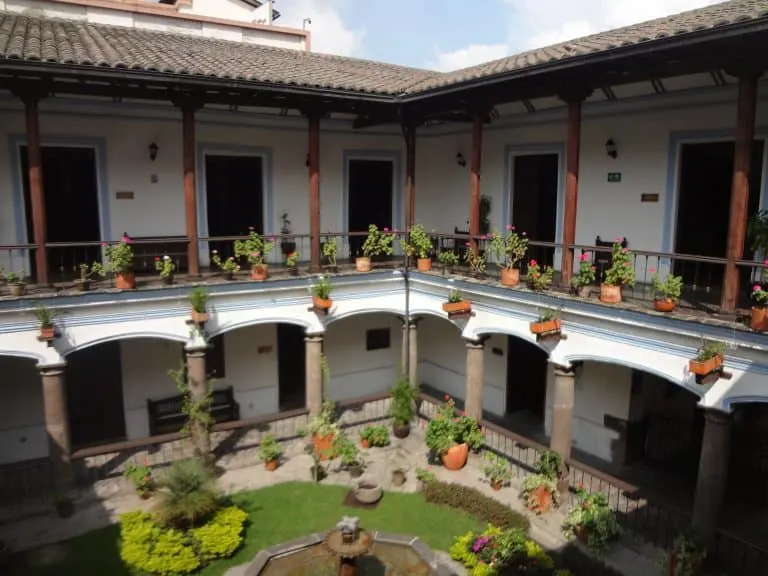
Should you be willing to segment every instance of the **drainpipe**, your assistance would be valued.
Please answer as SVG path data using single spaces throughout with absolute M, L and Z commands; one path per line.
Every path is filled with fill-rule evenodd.
M 404 376 L 409 379 L 410 371 L 410 302 L 409 279 L 409 271 L 407 251 L 404 251 L 403 274 L 405 289 L 405 319 L 406 323 L 404 332 L 405 344 L 405 357 Z

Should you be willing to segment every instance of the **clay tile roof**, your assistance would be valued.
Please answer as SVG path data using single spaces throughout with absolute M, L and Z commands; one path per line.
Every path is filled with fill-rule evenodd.
M 725 27 L 759 19 L 768 19 L 768 0 L 732 0 L 727 2 L 530 51 L 449 73 L 443 73 L 357 59 L 186 35 L 0 12 L 0 68 L 4 61 L 28 61 L 62 65 L 98 67 L 219 79 L 230 79 L 263 84 L 325 89 L 390 96 L 418 93 L 474 80 L 602 53 L 617 48 L 652 43 L 666 38 Z

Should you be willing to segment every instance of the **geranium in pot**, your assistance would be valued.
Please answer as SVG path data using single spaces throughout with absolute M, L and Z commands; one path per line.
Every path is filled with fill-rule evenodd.
M 386 426 L 382 425 L 377 425 L 375 426 L 367 426 L 360 431 L 360 442 L 362 448 L 379 447 L 384 447 L 390 444 L 389 432 Z
M 605 303 L 620 303 L 622 299 L 621 291 L 623 286 L 634 286 L 635 280 L 635 272 L 632 261 L 632 255 L 626 247 L 622 246 L 622 238 L 616 238 L 612 246 L 612 255 L 611 266 L 604 271 L 604 277 L 601 285 L 600 300 Z
M 390 400 L 389 415 L 392 419 L 393 434 L 398 438 L 404 438 L 408 436 L 410 432 L 410 424 L 415 414 L 416 401 L 418 400 L 418 390 L 410 384 L 409 380 L 402 375 L 390 391 Z
M 463 413 L 457 414 L 454 401 L 451 397 L 446 395 L 444 404 L 438 409 L 437 413 L 427 426 L 425 440 L 428 447 L 433 454 L 440 457 L 445 468 L 449 470 L 458 470 L 464 467 L 467 461 L 469 450 L 477 451 L 483 444 L 484 437 L 476 420 Z
M 419 224 L 413 226 L 408 230 L 407 237 L 400 240 L 401 250 L 410 258 L 415 256 L 417 260 L 417 270 L 420 272 L 426 272 L 430 271 L 432 267 L 431 254 L 434 248 L 432 240 L 427 234 L 423 225 Z
M 40 325 L 40 334 L 38 338 L 41 341 L 50 342 L 54 340 L 57 336 L 54 324 L 54 319 L 58 313 L 39 303 L 35 308 L 35 315 Z
M 672 274 L 667 274 L 662 281 L 656 269 L 651 268 L 649 271 L 653 274 L 652 279 L 652 286 L 654 301 L 654 307 L 657 311 L 664 312 L 670 312 L 674 310 L 680 297 L 682 290 L 682 276 L 676 276 Z
M 503 235 L 497 232 L 493 232 L 490 237 L 491 245 L 491 249 L 495 256 L 498 264 L 501 268 L 500 273 L 500 281 L 502 285 L 512 287 L 519 285 L 520 276 L 519 265 L 527 253 L 528 245 L 528 239 L 525 232 L 518 234 L 513 225 L 508 225 L 506 229 L 506 234 Z
M 188 297 L 192 308 L 191 313 L 191 319 L 192 323 L 199 326 L 205 324 L 209 319 L 209 315 L 207 311 L 207 302 L 208 294 L 204 287 L 198 286 L 192 290 Z
M 664 556 L 663 563 L 666 573 L 670 576 L 699 576 L 703 571 L 707 554 L 706 549 L 698 537 L 689 532 L 683 532 L 676 537 L 670 549 Z
M 563 527 L 564 534 L 568 537 L 574 537 L 588 546 L 590 550 L 599 554 L 603 553 L 608 549 L 609 545 L 621 535 L 622 530 L 616 519 L 615 514 L 609 505 L 606 496 L 601 493 L 588 494 L 580 484 L 576 491 L 576 501 L 567 514 Z
M 298 265 L 298 261 L 300 257 L 300 252 L 294 251 L 287 254 L 285 263 L 289 270 L 289 274 L 293 276 L 297 276 L 299 272 Z
M 165 285 L 171 285 L 174 281 L 174 274 L 176 270 L 176 266 L 169 255 L 165 255 L 161 258 L 159 257 L 155 257 L 154 262 L 155 268 Z
M 327 399 L 323 403 L 320 413 L 309 423 L 309 432 L 311 432 L 314 451 L 321 461 L 335 458 L 334 441 L 339 433 L 338 425 L 336 421 L 336 413 L 334 403 Z
M 395 235 L 389 231 L 388 227 L 380 231 L 376 225 L 370 224 L 368 230 L 368 234 L 363 244 L 362 249 L 363 257 L 356 257 L 356 270 L 360 272 L 368 272 L 372 269 L 371 258 L 381 256 L 390 256 L 393 252 L 392 246 Z
M 485 452 L 484 457 L 485 462 L 484 471 L 484 475 L 488 480 L 491 487 L 494 491 L 498 491 L 511 480 L 512 475 L 508 461 L 492 452 Z
M 211 259 L 212 263 L 218 267 L 223 272 L 226 279 L 228 280 L 232 280 L 235 273 L 240 271 L 240 266 L 233 255 L 223 260 L 217 250 L 213 250 Z
M 538 292 L 548 290 L 552 284 L 554 271 L 551 266 L 541 266 L 535 259 L 531 259 L 528 264 L 526 280 L 530 289 Z
M 251 266 L 251 279 L 255 281 L 265 281 L 268 277 L 268 266 L 265 261 L 267 257 L 271 252 L 274 246 L 273 242 L 266 240 L 255 231 L 253 227 L 249 227 L 249 236 L 244 240 L 236 240 L 234 243 L 234 252 L 236 258 L 246 258 Z
M 330 297 L 332 286 L 329 279 L 322 274 L 312 285 L 310 289 L 314 309 L 323 313 L 327 313 L 334 303 Z
M 696 375 L 698 381 L 721 369 L 724 361 L 724 353 L 727 347 L 725 343 L 715 341 L 705 340 L 697 351 L 696 357 L 689 361 L 689 371 Z
M 129 461 L 124 470 L 123 475 L 133 484 L 134 488 L 141 499 L 148 499 L 156 489 L 156 483 L 152 474 L 151 468 L 147 465 L 138 465 Z
M 584 252 L 578 256 L 579 265 L 579 269 L 576 275 L 571 278 L 570 285 L 576 295 L 580 297 L 584 297 L 589 286 L 595 282 L 596 278 L 596 268 L 592 262 L 588 253 Z
M 261 440 L 259 451 L 259 457 L 264 463 L 265 469 L 269 471 L 274 471 L 278 467 L 280 459 L 283 453 L 283 448 L 281 444 L 276 441 L 275 437 L 271 434 L 266 434 Z
M 768 290 L 765 289 L 765 283 L 754 284 L 751 294 L 752 307 L 751 311 L 750 326 L 752 330 L 763 332 L 768 331 Z M 763 264 L 768 266 L 768 260 Z
M 106 267 L 100 267 L 96 272 L 105 277 L 107 270 L 115 276 L 115 286 L 119 289 L 136 289 L 135 276 L 133 268 L 134 253 L 131 246 L 132 240 L 125 232 L 120 242 L 112 244 L 103 243 L 104 253 L 108 263 Z
M 438 262 L 441 264 L 442 268 L 443 275 L 452 274 L 455 267 L 459 264 L 459 259 L 456 253 L 452 251 L 448 250 L 444 250 L 439 253 L 438 258 Z
M 561 321 L 557 310 L 550 309 L 540 312 L 537 320 L 529 324 L 531 333 L 537 336 L 537 338 L 541 338 L 560 335 L 561 329 Z
M 335 273 L 338 269 L 337 264 L 337 252 L 338 248 L 336 238 L 334 237 L 326 237 L 322 244 L 322 252 L 324 259 L 324 267 L 330 271 Z
M 442 304 L 443 311 L 448 314 L 449 319 L 457 316 L 466 315 L 471 313 L 471 302 L 463 298 L 461 292 L 455 289 L 450 291 L 447 302 Z
M 559 507 L 560 501 L 560 492 L 558 488 L 558 479 L 566 476 L 562 458 L 557 452 L 547 450 L 541 453 L 535 466 L 535 474 L 526 476 L 522 483 L 520 496 L 525 502 L 528 509 L 538 514 L 546 513 L 553 507 Z

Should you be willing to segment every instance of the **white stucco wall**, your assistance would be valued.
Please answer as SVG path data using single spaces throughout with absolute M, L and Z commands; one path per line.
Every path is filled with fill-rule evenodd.
M 45 420 L 43 405 L 42 384 L 35 363 L 28 359 L 0 356 L 0 420 L 0 464 L 26 460 L 46 456 L 48 452 L 47 437 L 44 424 Z

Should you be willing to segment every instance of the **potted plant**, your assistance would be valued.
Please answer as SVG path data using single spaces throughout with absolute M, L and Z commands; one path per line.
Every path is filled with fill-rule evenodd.
M 754 284 L 751 294 L 752 306 L 751 311 L 750 326 L 752 330 L 763 332 L 768 331 L 768 290 L 764 289 L 765 283 L 766 268 L 763 268 L 761 275 L 763 282 Z M 768 260 L 764 260 L 763 266 L 768 266 Z
M 484 468 L 484 472 L 485 476 L 488 480 L 491 487 L 494 491 L 498 491 L 511 480 L 512 474 L 508 462 L 503 458 L 491 452 L 485 452 L 484 457 L 486 464 Z
M 283 447 L 276 440 L 272 434 L 266 434 L 261 440 L 259 451 L 259 456 L 264 463 L 265 469 L 269 471 L 274 471 L 278 466 L 280 458 L 283 453 Z
M 579 264 L 579 269 L 576 275 L 571 278 L 570 285 L 577 296 L 584 297 L 588 287 L 596 281 L 596 268 L 591 261 L 588 253 L 584 252 L 578 256 Z
M 289 236 L 292 232 L 292 224 L 287 211 L 283 211 L 280 216 L 280 232 L 281 236 Z M 283 238 L 281 241 L 281 251 L 283 255 L 288 256 L 296 251 L 296 244 L 295 240 Z
M 465 246 L 464 259 L 465 262 L 469 268 L 471 275 L 476 278 L 481 279 L 485 277 L 486 267 L 486 256 L 484 252 L 479 250 L 477 252 L 473 250 L 471 242 L 467 242 Z
M 330 459 L 335 456 L 334 441 L 339 432 L 336 416 L 334 403 L 326 399 L 323 403 L 320 413 L 309 423 L 309 431 L 312 436 L 312 440 L 314 451 L 318 456 L 321 461 Z
M 164 255 L 161 259 L 160 257 L 155 257 L 154 262 L 155 268 L 161 278 L 164 285 L 169 285 L 173 284 L 176 267 L 172 260 L 168 255 Z
M 361 477 L 364 469 L 364 464 L 357 446 L 343 434 L 338 434 L 335 438 L 333 444 L 334 453 L 340 458 L 342 467 L 348 471 L 353 478 Z
M 526 281 L 527 281 L 529 288 L 535 291 L 543 291 L 549 289 L 553 280 L 553 270 L 551 266 L 546 266 L 542 268 L 535 259 L 531 259 L 528 265 Z
M 466 464 L 469 450 L 477 451 L 484 443 L 484 437 L 476 420 L 467 416 L 463 413 L 457 415 L 453 399 L 446 395 L 444 404 L 438 409 L 437 413 L 427 426 L 425 438 L 426 443 L 431 452 L 441 458 L 444 467 L 449 470 L 459 470 Z
M 316 282 L 312 284 L 310 291 L 312 295 L 312 299 L 313 309 L 325 313 L 332 307 L 333 302 L 330 296 L 332 290 L 332 286 L 329 279 L 326 276 L 322 275 L 318 277 Z
M 654 300 L 654 307 L 657 311 L 664 312 L 669 312 L 673 311 L 682 292 L 682 276 L 676 276 L 672 274 L 666 275 L 662 281 L 658 273 L 655 269 L 650 269 L 652 275 L 652 288 Z
M 415 476 L 419 484 L 419 488 L 423 490 L 423 489 L 429 483 L 437 481 L 437 477 L 433 471 L 420 467 L 415 468 Z
M 91 265 L 82 262 L 77 268 L 79 272 L 79 277 L 76 281 L 76 287 L 77 291 L 84 292 L 89 290 L 90 288 L 91 277 L 95 274 L 102 275 L 98 272 L 102 269 L 101 263 L 95 262 Z
M 149 465 L 137 465 L 130 461 L 125 467 L 123 474 L 133 485 L 137 493 L 141 499 L 148 499 L 155 490 L 156 484 Z
M 56 313 L 45 306 L 41 304 L 37 304 L 35 308 L 35 315 L 40 325 L 40 334 L 38 338 L 41 341 L 50 342 L 56 339 L 57 335 L 55 329 L 54 320 Z
M 699 348 L 695 359 L 689 360 L 689 371 L 697 376 L 702 378 L 720 370 L 724 361 L 724 353 L 727 347 L 725 343 L 715 341 L 705 340 Z
M 560 334 L 561 330 L 561 321 L 557 310 L 548 309 L 540 313 L 538 319 L 535 321 L 530 323 L 530 332 L 538 337 L 550 336 Z
M 15 272 L 10 272 L 5 275 L 5 280 L 10 288 L 10 295 L 16 297 L 20 297 L 24 295 L 26 291 L 26 284 L 23 280 L 22 275 L 23 277 L 23 272 L 13 273 Z
M 337 262 L 337 248 L 338 250 L 337 242 L 335 237 L 326 237 L 322 245 L 322 252 L 325 262 L 324 266 L 330 271 L 334 273 L 338 271 Z
M 491 248 L 501 269 L 500 272 L 500 280 L 502 285 L 510 287 L 516 287 L 519 283 L 519 264 L 526 255 L 528 247 L 528 239 L 525 233 L 518 234 L 513 225 L 507 225 L 506 231 L 505 235 L 495 232 L 491 234 Z
M 222 260 L 217 250 L 213 250 L 211 261 L 224 273 L 226 280 L 232 280 L 234 273 L 239 271 L 240 267 L 233 255 L 224 260 Z
M 524 478 L 522 483 L 520 496 L 526 503 L 527 508 L 537 514 L 547 513 L 553 506 L 558 508 L 560 501 L 560 491 L 558 487 L 558 481 L 562 477 L 567 481 L 562 458 L 557 452 L 548 450 L 541 453 L 535 466 L 535 473 Z
M 390 443 L 389 433 L 387 427 L 382 425 L 378 425 L 374 426 L 366 426 L 359 432 L 361 447 L 366 449 L 372 447 L 384 447 L 389 445 Z
M 621 535 L 622 530 L 616 519 L 615 514 L 609 505 L 605 495 L 601 493 L 588 494 L 580 484 L 575 495 L 577 500 L 567 514 L 563 527 L 564 534 L 568 537 L 575 537 L 580 541 L 588 546 L 591 551 L 601 554 L 606 551 L 610 543 Z
M 621 291 L 623 286 L 634 286 L 635 280 L 635 272 L 632 261 L 632 255 L 626 247 L 622 246 L 622 238 L 617 237 L 612 246 L 612 255 L 611 264 L 609 268 L 605 270 L 603 281 L 601 285 L 600 298 L 601 302 L 608 303 L 620 303 L 622 299 Z
M 132 241 L 128 234 L 124 232 L 120 242 L 111 244 L 103 243 L 104 253 L 108 263 L 107 267 L 98 267 L 98 273 L 104 277 L 108 271 L 112 273 L 115 277 L 115 287 L 122 290 L 136 289 L 135 276 L 133 268 L 134 253 L 131 245 Z
M 248 237 L 244 240 L 236 240 L 234 243 L 234 252 L 236 258 L 246 258 L 251 267 L 251 279 L 255 281 L 265 281 L 268 277 L 268 266 L 265 262 L 265 258 L 270 254 L 273 248 L 273 242 L 267 241 L 255 231 L 253 227 L 249 227 L 249 232 Z
M 415 256 L 417 260 L 417 271 L 422 272 L 426 272 L 430 271 L 432 267 L 432 263 L 430 255 L 433 249 L 433 244 L 432 240 L 427 234 L 423 225 L 418 224 L 411 227 L 408 231 L 407 237 L 400 240 L 401 247 L 403 251 L 409 258 Z
M 191 319 L 193 323 L 199 326 L 205 324 L 209 319 L 209 315 L 206 309 L 208 294 L 204 287 L 197 286 L 192 290 L 188 297 L 192 307 L 191 315 Z
M 389 415 L 392 419 L 393 434 L 398 438 L 404 438 L 408 436 L 410 432 L 410 423 L 415 414 L 415 404 L 418 399 L 418 390 L 410 384 L 409 380 L 402 375 L 390 392 L 390 400 Z
M 471 313 L 471 301 L 463 299 L 461 293 L 457 290 L 454 289 L 449 293 L 448 302 L 442 304 L 442 310 L 448 314 L 449 319 L 459 316 Z
M 707 555 L 706 549 L 698 537 L 689 532 L 683 532 L 678 535 L 673 542 L 671 549 L 665 554 L 664 563 L 665 570 L 668 576 L 699 576 L 703 571 L 705 562 Z
M 294 251 L 287 254 L 286 259 L 286 265 L 289 269 L 289 274 L 293 276 L 298 276 L 298 270 L 297 263 L 300 256 L 298 252 Z
M 455 252 L 449 250 L 445 250 L 440 252 L 438 256 L 438 262 L 441 264 L 442 268 L 443 275 L 448 274 L 452 274 L 454 267 L 458 265 L 459 259 Z
M 356 258 L 356 270 L 360 272 L 366 272 L 370 271 L 372 267 L 371 262 L 372 257 L 385 255 L 388 256 L 392 254 L 392 245 L 395 235 L 386 228 L 380 231 L 376 225 L 370 224 L 368 230 L 368 234 L 363 244 L 362 248 L 363 256 Z

